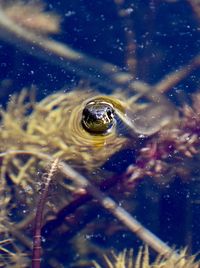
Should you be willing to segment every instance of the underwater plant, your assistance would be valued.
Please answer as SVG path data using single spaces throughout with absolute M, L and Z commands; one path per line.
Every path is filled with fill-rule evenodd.
M 31 55 L 39 59 L 40 64 L 45 61 L 58 67 L 62 74 L 69 70 L 76 75 L 76 81 L 83 77 L 89 82 L 79 83 L 50 94 L 38 101 L 34 94 L 34 87 L 23 89 L 20 93 L 12 94 L 7 104 L 2 106 L 0 112 L 0 141 L 1 219 L 0 226 L 2 239 L 0 265 L 4 267 L 30 267 L 32 246 L 34 239 L 33 257 L 38 267 L 42 266 L 59 267 L 60 265 L 82 267 L 97 257 L 104 255 L 107 267 L 135 267 L 132 250 L 109 255 L 110 248 L 114 247 L 118 253 L 124 248 L 138 248 L 138 241 L 147 244 L 164 257 L 156 262 L 149 264 L 147 251 L 140 251 L 136 261 L 137 267 L 198 267 L 193 257 L 187 257 L 185 253 L 177 253 L 171 249 L 171 243 L 167 244 L 146 228 L 151 229 L 148 219 L 140 223 L 137 214 L 137 204 L 142 203 L 144 195 L 135 198 L 143 183 L 151 181 L 151 185 L 142 194 L 151 194 L 152 184 L 158 187 L 152 195 L 152 200 L 179 175 L 181 182 L 191 184 L 194 180 L 198 183 L 198 169 L 194 170 L 194 162 L 199 163 L 199 145 L 200 101 L 197 76 L 191 83 L 194 88 L 193 98 L 186 92 L 182 95 L 176 87 L 185 83 L 191 73 L 198 70 L 200 63 L 199 53 L 192 53 L 190 58 L 186 55 L 177 62 L 162 47 L 157 45 L 156 38 L 164 32 L 157 24 L 157 17 L 168 9 L 181 5 L 180 1 L 148 1 L 144 3 L 139 1 L 120 0 L 108 1 L 111 6 L 110 15 L 115 14 L 115 19 L 124 35 L 118 47 L 124 46 L 124 63 L 119 62 L 117 56 L 107 62 L 101 54 L 89 56 L 50 36 L 60 31 L 60 17 L 49 11 L 52 5 L 44 5 L 39 1 L 1 1 L 0 3 L 0 36 L 5 43 L 21 49 L 23 55 Z M 86 15 L 77 0 L 70 2 L 73 10 L 65 13 L 62 17 L 88 20 L 92 14 Z M 192 15 L 193 34 L 199 26 L 199 7 L 197 1 L 186 1 Z M 46 174 L 51 174 L 53 165 L 46 170 L 47 163 L 58 158 L 60 163 L 56 168 L 57 172 L 51 181 L 47 179 Z M 110 43 L 116 55 L 114 36 Z M 187 236 L 185 243 L 192 248 L 191 241 Z M 132 233 L 136 234 L 140 239 L 134 241 Z M 167 68 L 171 59 L 173 63 L 173 68 Z M 176 98 L 181 100 L 179 105 L 174 105 Z M 35 238 L 31 235 L 36 224 Z M 173 25 L 172 34 L 176 34 L 177 30 Z M 155 217 L 154 211 L 149 210 L 148 213 Z M 176 36 L 189 35 L 181 32 Z M 109 29 L 116 26 L 113 21 Z M 86 258 L 86 264 L 80 262 Z M 172 20 L 174 26 L 178 22 Z M 37 85 L 41 90 L 44 86 Z M 137 221 L 132 215 L 137 215 Z M 131 229 L 131 234 L 126 229 Z M 169 256 L 169 251 L 174 259 Z
M 195 257 L 191 256 L 187 258 L 186 252 L 184 249 L 180 254 L 180 255 L 179 259 L 174 259 L 173 257 L 169 257 L 167 260 L 162 258 L 162 256 L 158 256 L 155 262 L 151 263 L 150 264 L 149 256 L 149 252 L 147 246 L 144 251 L 141 249 L 136 257 L 133 256 L 133 252 L 134 251 L 130 250 L 129 251 L 125 250 L 117 255 L 113 252 L 109 256 L 105 256 L 105 261 L 106 263 L 104 267 L 111 268 L 145 268 L 143 267 L 150 268 L 154 268 L 152 267 L 161 268 L 166 268 L 170 267 L 179 268 L 197 268 L 199 267 L 199 263 L 194 261 Z M 97 264 L 95 264 L 95 268 L 99 268 L 102 267 Z
M 128 166 L 127 173 L 127 184 L 131 185 L 131 179 L 133 182 L 137 178 L 143 177 L 147 175 L 159 180 L 162 176 L 162 174 L 165 174 L 165 179 L 166 181 L 176 173 L 176 174 L 180 173 L 182 178 L 184 179 L 184 173 L 183 169 L 178 170 L 178 168 L 173 165 L 174 161 L 177 163 L 181 161 L 182 165 L 188 161 L 187 160 L 198 154 L 200 145 L 199 141 L 200 129 L 199 127 L 200 123 L 200 94 L 198 93 L 192 96 L 193 102 L 192 106 L 184 105 L 181 110 L 181 118 L 174 125 L 169 128 L 165 128 L 160 131 L 139 151 L 137 159 L 136 164 Z

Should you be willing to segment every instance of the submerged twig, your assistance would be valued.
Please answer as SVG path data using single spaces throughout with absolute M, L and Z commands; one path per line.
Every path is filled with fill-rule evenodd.
M 33 240 L 33 244 L 32 263 L 32 268 L 40 268 L 41 256 L 41 233 L 42 221 L 43 213 L 45 205 L 46 200 L 48 195 L 49 186 L 53 176 L 58 167 L 58 158 L 56 158 L 53 162 L 50 169 L 44 182 L 44 187 L 40 196 L 39 197 L 39 201 L 37 207 L 35 221 L 35 227 Z
M 103 193 L 94 186 L 87 178 L 80 174 L 72 168 L 67 164 L 63 162 L 60 162 L 58 167 L 61 172 L 66 176 L 71 179 L 79 186 L 77 187 L 83 188 L 91 194 L 97 200 L 98 200 L 101 205 L 112 214 L 128 228 L 133 232 L 148 245 L 152 248 L 158 253 L 163 255 L 167 257 L 172 254 L 176 257 L 178 256 L 170 247 L 156 236 L 143 226 L 124 209 L 118 205 L 113 199 Z M 28 154 L 37 155 L 37 157 L 48 160 L 52 160 L 51 156 L 46 154 L 34 152 L 24 151 L 10 151 L 0 154 L 0 158 L 10 153 L 15 155 L 18 154 Z
M 46 234 L 50 235 L 52 231 L 59 227 L 65 220 L 68 226 L 70 220 L 71 223 L 71 221 L 70 214 L 75 213 L 76 210 L 81 206 L 92 200 L 93 196 L 87 192 L 84 192 L 74 198 L 70 203 L 65 206 L 56 214 L 56 218 L 54 219 L 49 220 L 42 228 L 45 234 Z M 118 183 L 121 178 L 120 174 L 119 176 L 114 176 L 105 180 L 101 180 L 100 184 L 96 185 L 100 190 L 104 192 L 113 187 Z M 90 217 L 87 216 L 87 222 L 91 221 L 91 219 L 95 218 L 97 210 L 96 209 L 93 213 L 89 213 Z M 81 222 L 83 222 L 83 225 L 81 224 L 82 227 L 86 224 L 82 217 Z M 74 232 L 70 229 L 70 233 L 72 236 Z M 76 221 L 76 217 L 74 215 L 74 222 L 77 222 Z M 79 216 L 78 214 L 79 219 L 77 219 L 80 223 L 80 215 Z M 75 227 L 74 230 L 78 226 L 72 226 Z M 69 215 L 69 219 L 68 221 L 68 217 Z M 66 237 L 66 232 L 65 235 Z
M 200 20 L 200 4 L 199 0 L 187 0 L 188 4 L 189 3 L 193 10 L 194 14 L 199 22 Z
M 154 88 L 155 91 L 162 94 L 166 92 L 171 89 L 187 77 L 191 73 L 197 68 L 200 67 L 200 55 L 198 54 L 197 56 L 192 59 L 189 63 L 182 67 L 168 74 L 155 85 Z
M 120 20 L 121 20 L 124 33 L 126 41 L 126 49 L 125 47 L 126 53 L 125 55 L 126 59 L 126 66 L 128 70 L 132 75 L 135 80 L 136 76 L 137 64 L 136 51 L 137 47 L 136 45 L 135 34 L 134 29 L 132 23 L 133 25 L 131 18 L 132 13 L 135 11 L 132 6 L 133 6 L 133 2 L 130 7 L 126 8 L 125 5 L 125 1 L 123 0 L 114 0 Z
M 85 77 L 89 78 L 93 81 L 95 81 L 108 88 L 113 89 L 120 86 L 127 87 L 132 79 L 132 76 L 129 74 L 121 71 L 121 69 L 115 65 L 98 60 L 88 56 L 80 52 L 74 50 L 68 46 L 56 41 L 50 39 L 46 37 L 38 35 L 33 32 L 29 31 L 17 24 L 8 17 L 0 6 L 0 36 L 7 41 L 26 51 L 30 54 L 47 60 L 53 64 L 59 65 L 61 67 L 71 71 Z M 145 91 L 147 86 L 143 86 L 142 83 L 132 82 L 132 87 L 137 91 L 141 92 L 142 87 Z M 137 86 L 139 83 L 139 87 Z
M 18 25 L 7 16 L 0 4 L 0 37 L 23 50 L 27 51 L 31 55 L 41 58 L 55 65 L 57 65 L 81 76 L 86 77 L 92 81 L 111 90 L 118 88 L 123 88 L 142 95 L 145 95 L 154 102 L 158 102 L 157 94 L 152 92 L 152 87 L 146 84 L 145 82 L 133 80 L 133 76 L 129 73 L 124 71 L 118 66 L 96 59 L 74 50 L 67 45 L 51 39 L 47 37 L 39 35 Z M 159 94 L 159 101 L 164 98 L 164 97 Z M 156 95 L 155 99 L 154 93 Z
M 13 1 L 5 0 L 1 0 L 1 4 L 6 15 L 14 21 L 14 22 L 31 31 L 33 31 L 42 35 L 46 35 L 54 33 L 54 34 L 59 32 L 60 28 L 60 17 L 52 12 L 49 12 L 45 11 L 45 5 L 40 0 L 34 1 L 25 1 L 27 2 L 20 0 Z
M 153 92 L 164 93 L 189 75 L 193 71 L 200 66 L 200 55 L 198 55 L 185 66 L 180 68 L 180 69 L 169 74 L 163 79 L 154 86 L 156 87 L 152 87 L 142 81 L 137 81 L 133 80 L 133 75 L 127 72 L 122 71 L 122 69 L 115 65 L 96 59 L 74 50 L 67 45 L 51 39 L 47 37 L 36 34 L 34 31 L 29 31 L 17 24 L 5 14 L 1 5 L 0 6 L 0 37 L 13 44 L 21 49 L 26 51 L 31 55 L 42 58 L 55 65 L 57 65 L 87 78 L 94 82 L 111 90 L 118 88 L 125 88 L 134 92 L 138 92 L 145 95 L 149 98 L 154 101 L 154 96 L 152 97 L 152 88 L 156 89 Z

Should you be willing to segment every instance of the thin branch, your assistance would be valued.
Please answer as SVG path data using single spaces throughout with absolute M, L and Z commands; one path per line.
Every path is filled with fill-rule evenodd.
M 198 0 L 187 0 L 188 2 L 191 6 L 196 17 L 199 22 L 200 22 L 200 1 Z
M 166 98 L 160 94 L 165 92 L 174 86 L 189 75 L 194 70 L 200 66 L 200 55 L 197 55 L 189 64 L 177 71 L 169 74 L 156 85 L 152 87 L 142 81 L 133 80 L 133 77 L 130 73 L 122 71 L 122 69 L 115 65 L 88 56 L 80 52 L 76 51 L 64 44 L 53 40 L 47 37 L 39 35 L 18 25 L 8 17 L 0 6 L 0 37 L 28 53 L 33 56 L 46 60 L 52 64 L 68 70 L 81 76 L 86 77 L 92 81 L 111 90 L 118 88 L 123 88 L 134 93 L 138 92 L 142 95 L 144 95 L 152 101 L 157 103 L 159 98 L 159 102 L 163 99 L 166 103 Z
M 57 158 L 52 162 L 51 167 L 44 182 L 44 187 L 42 190 L 42 192 L 39 197 L 39 201 L 37 207 L 35 220 L 35 224 L 33 242 L 32 262 L 32 268 L 40 268 L 41 260 L 41 230 L 42 226 L 43 214 L 48 193 L 50 183 L 58 167 L 58 158 Z
M 90 194 L 94 196 L 94 198 L 98 200 L 101 205 L 112 214 L 128 228 L 138 236 L 143 241 L 157 252 L 167 257 L 172 254 L 173 250 L 156 236 L 143 226 L 135 219 L 124 209 L 117 204 L 114 200 L 100 191 L 95 187 L 93 185 L 88 179 L 77 172 L 68 165 L 62 162 L 60 164 L 60 169 L 65 175 L 69 177 L 82 188 L 85 188 Z M 174 255 L 178 255 L 175 252 Z
M 85 192 L 80 195 L 75 197 L 70 203 L 65 206 L 56 214 L 56 218 L 48 221 L 42 228 L 42 231 L 46 234 L 50 235 L 52 231 L 59 227 L 65 221 L 69 226 L 69 221 L 71 222 L 71 216 L 69 220 L 68 221 L 67 215 L 68 216 L 73 213 L 81 206 L 92 200 L 93 196 L 87 192 Z M 104 192 L 109 189 L 113 187 L 117 184 L 121 178 L 120 174 L 119 176 L 114 176 L 105 180 L 102 180 L 99 185 L 96 185 L 100 190 Z M 94 213 L 87 213 L 93 216 L 90 218 L 95 218 L 95 210 Z M 83 221 L 82 217 L 80 221 L 80 215 L 78 215 L 79 219 L 77 221 L 82 222 L 84 222 Z M 74 221 L 75 222 L 76 222 L 76 218 L 77 217 L 73 217 Z M 70 228 L 70 234 L 72 234 L 72 230 Z M 85 226 L 85 225 L 86 224 L 82 225 Z
M 26 51 L 31 55 L 47 60 L 53 64 L 59 66 L 79 75 L 86 77 L 92 81 L 96 82 L 103 86 L 107 87 L 109 89 L 116 89 L 116 87 L 122 87 L 126 88 L 131 87 L 132 90 L 138 92 L 147 92 L 149 88 L 143 82 L 133 81 L 132 77 L 129 73 L 123 72 L 120 68 L 115 65 L 99 60 L 95 59 L 84 54 L 80 52 L 74 50 L 68 46 L 56 41 L 50 39 L 44 36 L 38 35 L 33 32 L 29 31 L 17 24 L 8 17 L 0 6 L 0 36 L 7 41 L 21 49 Z
M 60 162 L 58 167 L 61 172 L 67 177 L 73 180 L 73 182 L 77 184 L 78 187 L 83 188 L 89 193 L 97 200 L 98 200 L 101 205 L 112 214 L 128 228 L 133 232 L 143 241 L 158 253 L 166 257 L 173 254 L 175 258 L 179 256 L 165 243 L 147 229 L 143 226 L 124 209 L 118 205 L 115 201 L 108 196 L 103 193 L 94 186 L 87 178 L 80 174 L 72 168 L 67 164 L 63 162 Z M 28 154 L 37 155 L 40 159 L 52 160 L 51 156 L 46 154 L 26 151 L 8 151 L 0 154 L 0 158 L 10 153 L 14 155 L 17 154 Z
M 10 224 L 9 227 L 9 231 L 15 239 L 21 242 L 24 246 L 30 250 L 32 249 L 32 240 L 26 235 L 25 235 L 23 231 L 19 231 L 18 228 L 17 230 L 13 224 Z
M 185 66 L 180 68 L 180 69 L 167 75 L 153 87 L 148 85 L 142 81 L 134 81 L 132 76 L 130 73 L 124 72 L 117 66 L 88 56 L 80 52 L 74 50 L 68 46 L 59 42 L 52 40 L 47 37 L 39 35 L 24 28 L 18 25 L 7 16 L 0 4 L 0 37 L 23 50 L 27 51 L 28 54 L 41 58 L 55 65 L 57 65 L 81 76 L 86 77 L 92 81 L 111 90 L 118 88 L 125 88 L 134 92 L 138 92 L 147 96 L 150 100 L 155 101 L 152 92 L 163 93 L 167 91 L 187 77 L 190 73 L 200 66 L 200 55 L 198 55 Z
M 192 59 L 188 64 L 184 66 L 179 69 L 168 74 L 160 81 L 155 85 L 154 86 L 154 90 L 157 92 L 162 94 L 166 92 L 171 89 L 183 80 L 187 78 L 194 70 L 200 67 L 200 55 L 198 55 Z
M 122 25 L 124 33 L 126 40 L 125 57 L 126 62 L 126 66 L 129 71 L 129 73 L 131 73 L 134 79 L 136 76 L 137 64 L 136 51 L 137 47 L 136 45 L 135 34 L 133 24 L 131 18 L 132 13 L 135 11 L 132 7 L 133 3 L 130 8 L 125 8 L 125 1 L 123 0 L 114 0 L 114 2 L 116 6 L 119 18 L 122 23 Z

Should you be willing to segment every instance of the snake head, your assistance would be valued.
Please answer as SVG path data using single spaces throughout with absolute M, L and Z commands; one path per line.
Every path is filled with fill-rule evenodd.
M 104 135 L 110 133 L 111 130 L 115 124 L 115 113 L 112 104 L 102 100 L 103 99 L 96 99 L 88 102 L 85 106 L 82 113 L 82 122 L 81 120 L 84 129 L 89 132 L 95 134 L 99 134 Z

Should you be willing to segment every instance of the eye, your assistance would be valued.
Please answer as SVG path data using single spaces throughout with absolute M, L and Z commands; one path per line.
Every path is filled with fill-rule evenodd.
M 98 135 L 105 135 L 109 133 L 115 123 L 114 116 L 114 110 L 112 106 L 108 103 L 97 100 L 92 102 L 87 103 L 84 109 L 83 110 L 82 116 L 82 120 L 81 120 L 83 128 L 88 132 Z
M 114 110 L 110 107 L 108 107 L 106 111 L 108 118 L 112 119 L 114 115 Z

